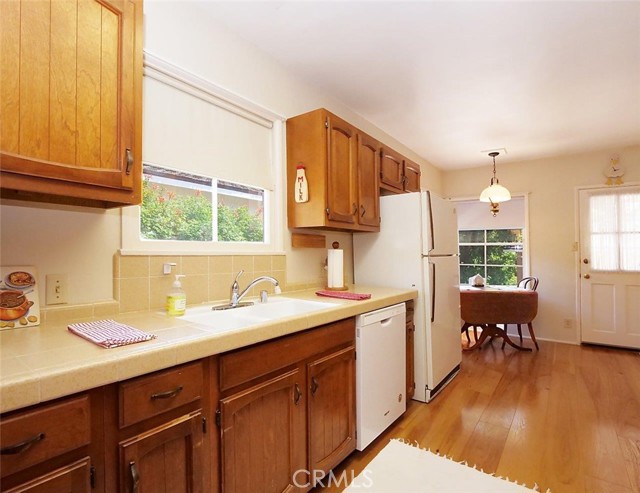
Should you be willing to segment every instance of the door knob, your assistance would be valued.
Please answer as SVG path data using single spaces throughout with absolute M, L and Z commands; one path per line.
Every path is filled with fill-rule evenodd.
M 590 279 L 591 275 L 590 277 L 590 274 L 585 274 L 583 277 L 586 279 Z

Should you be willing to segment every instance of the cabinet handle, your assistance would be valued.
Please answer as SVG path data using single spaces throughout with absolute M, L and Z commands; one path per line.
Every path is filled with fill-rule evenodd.
M 126 175 L 130 175 L 132 166 L 133 166 L 134 160 L 132 152 L 130 148 L 125 149 L 125 169 Z
M 0 455 L 13 455 L 18 454 L 27 450 L 34 444 L 44 439 L 46 434 L 42 433 L 38 433 L 38 434 L 24 441 L 17 444 L 11 445 L 0 449 Z
M 358 213 L 358 208 L 357 204 L 353 203 L 353 209 L 354 207 L 352 215 L 357 215 Z
M 294 403 L 296 406 L 299 402 L 302 395 L 301 389 L 300 388 L 298 384 L 296 382 L 294 390 Z
M 328 208 L 327 207 L 325 211 L 327 216 L 331 215 L 330 214 L 330 209 Z
M 130 461 L 129 465 L 132 483 L 132 493 L 137 493 L 138 491 L 138 487 L 140 479 L 140 477 L 138 469 L 136 465 L 135 461 Z
M 178 387 L 172 390 L 164 392 L 155 393 L 151 395 L 151 400 L 160 399 L 164 399 L 171 398 L 176 396 L 183 390 L 183 386 L 178 386 Z
M 312 377 L 311 382 L 311 388 L 310 386 L 311 394 L 314 395 L 319 387 L 319 385 L 317 379 L 314 377 Z
M 364 217 L 366 212 L 366 211 L 365 207 L 361 205 L 361 217 Z

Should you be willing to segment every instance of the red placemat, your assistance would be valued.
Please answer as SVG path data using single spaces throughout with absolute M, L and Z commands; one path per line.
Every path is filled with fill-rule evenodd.
M 321 296 L 336 298 L 354 300 L 363 300 L 371 298 L 371 294 L 351 293 L 353 292 L 335 291 L 321 290 L 316 292 L 316 295 Z

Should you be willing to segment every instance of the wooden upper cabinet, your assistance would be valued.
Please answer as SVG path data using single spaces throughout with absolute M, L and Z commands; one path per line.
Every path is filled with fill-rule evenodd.
M 405 158 L 404 165 L 404 190 L 407 192 L 415 192 L 420 191 L 420 181 L 421 173 L 419 165 L 406 159 Z
M 419 165 L 411 161 L 400 154 L 388 148 L 383 147 L 381 152 L 380 165 L 380 188 L 385 192 L 390 194 L 408 192 L 415 192 L 420 191 L 420 179 L 421 173 Z
M 377 207 L 378 189 L 375 183 L 376 157 L 368 154 L 367 148 L 360 145 L 358 129 L 324 109 L 319 109 L 287 120 L 287 142 L 288 224 L 290 228 L 316 228 L 355 231 L 379 231 L 379 225 Z M 296 167 L 300 165 L 304 166 L 308 184 L 309 200 L 305 202 L 295 202 Z M 373 139 L 366 139 L 367 146 L 375 147 Z
M 402 192 L 404 181 L 403 164 L 404 161 L 402 155 L 386 147 L 382 147 L 380 161 L 380 184 L 381 188 L 391 191 Z
M 0 160 L 3 197 L 108 207 L 141 202 L 141 106 L 142 82 L 142 0 L 54 0 L 31 1 L 8 0 L 0 2 Z
M 380 162 L 380 144 L 374 139 L 363 133 L 358 133 L 358 140 L 357 193 L 359 207 L 358 212 L 358 220 L 360 224 L 373 227 L 379 227 L 380 222 L 379 207 L 379 186 L 378 177 Z

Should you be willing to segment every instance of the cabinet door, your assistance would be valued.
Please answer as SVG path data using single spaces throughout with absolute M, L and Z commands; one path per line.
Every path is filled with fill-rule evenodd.
M 87 457 L 74 463 L 41 476 L 33 480 L 5 491 L 7 493 L 86 493 L 91 491 L 90 478 L 90 459 Z
M 309 363 L 307 372 L 309 395 L 308 412 L 309 448 L 309 470 L 314 471 L 328 471 L 338 464 L 354 450 L 356 445 L 355 434 L 356 429 L 355 402 L 355 348 L 351 346 Z
M 296 486 L 307 483 L 305 448 L 305 405 L 303 393 L 303 378 L 300 370 L 296 369 L 221 400 L 221 437 L 222 493 L 272 493 L 305 491 L 304 487 Z
M 140 184 L 140 151 L 136 137 L 136 127 L 140 122 L 141 67 L 139 63 L 141 3 L 133 0 L 33 1 L 0 2 L 0 26 L 2 53 L 0 60 L 0 133 L 3 188 L 60 194 L 89 199 L 102 199 L 119 191 L 128 193 L 116 197 L 121 200 L 133 197 Z
M 381 185 L 385 186 L 384 188 L 392 190 L 403 191 L 404 176 L 403 173 L 403 160 L 402 156 L 387 148 L 383 147 L 380 160 L 380 181 Z
M 159 492 L 184 493 L 202 493 L 204 472 L 202 468 L 203 430 L 202 413 L 197 411 L 120 443 L 120 493 L 155 493 Z
M 415 192 L 420 191 L 420 179 L 421 173 L 419 165 L 410 161 L 405 160 L 404 165 L 404 187 L 405 191 L 410 192 Z
M 358 200 L 359 204 L 358 219 L 359 224 L 379 228 L 380 221 L 379 210 L 379 193 L 378 174 L 380 154 L 380 147 L 377 141 L 366 135 L 362 134 L 358 134 L 358 178 L 357 182 L 358 188 Z
M 326 119 L 328 146 L 327 181 L 327 220 L 350 224 L 355 224 L 358 207 L 356 202 L 354 180 L 356 165 L 356 138 L 355 129 L 345 122 L 332 115 Z

